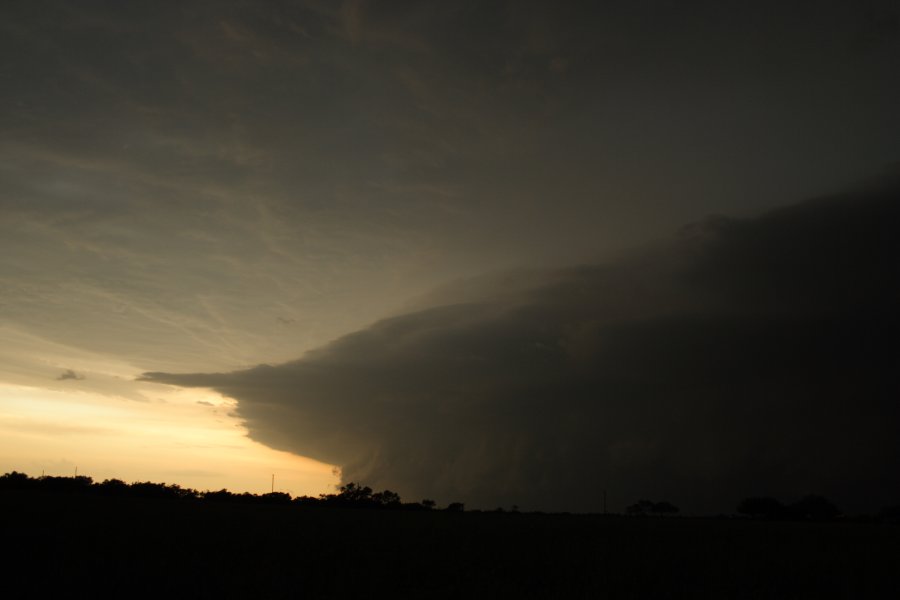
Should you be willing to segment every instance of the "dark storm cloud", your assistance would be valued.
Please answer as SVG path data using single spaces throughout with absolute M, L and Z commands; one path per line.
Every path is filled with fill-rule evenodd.
M 896 104 L 900 101 L 900 86 L 894 76 L 900 51 L 893 27 L 898 11 L 892 2 L 756 3 L 736 6 L 710 2 L 563 3 L 523 2 L 197 2 L 173 4 L 45 1 L 4 5 L 2 53 L 9 58 L 0 95 L 5 148 L 17 167 L 8 186 L 27 186 L 16 173 L 59 171 L 61 165 L 102 174 L 86 188 L 123 186 L 131 193 L 136 180 L 151 189 L 153 207 L 199 201 L 198 188 L 246 186 L 245 195 L 274 197 L 292 209 L 347 209 L 375 221 L 426 228 L 437 212 L 456 235 L 490 232 L 496 244 L 514 244 L 522 232 L 540 234 L 536 221 L 579 235 L 581 246 L 600 244 L 576 214 L 596 218 L 605 229 L 603 239 L 621 240 L 623 231 L 646 230 L 687 213 L 703 214 L 709 191 L 740 208 L 759 199 L 822 188 L 854 176 L 869 165 L 898 157 Z M 99 194 L 99 211 L 117 210 Z M 460 219 L 459 211 L 476 211 L 473 219 Z M 35 205 L 34 193 L 20 202 Z M 493 226 L 501 215 L 508 226 Z M 858 56 L 859 39 L 868 50 Z
M 405 496 L 464 500 L 483 506 L 518 504 L 535 508 L 597 510 L 603 490 L 608 490 L 617 508 L 640 497 L 666 498 L 690 510 L 731 510 L 738 499 L 749 494 L 770 494 L 789 499 L 808 492 L 825 493 L 850 510 L 875 508 L 900 498 L 900 411 L 897 401 L 900 267 L 900 187 L 896 179 L 849 193 L 814 200 L 749 219 L 711 218 L 682 229 L 676 239 L 607 264 L 543 273 L 511 274 L 494 287 L 484 280 L 445 295 L 465 302 L 430 307 L 381 321 L 289 363 L 221 374 L 146 374 L 148 380 L 187 386 L 210 386 L 235 399 L 253 438 L 266 444 L 341 465 L 344 479 L 399 490 Z
M 894 331 L 882 300 L 893 275 L 893 242 L 875 234 L 892 225 L 893 212 L 880 201 L 822 203 L 779 212 L 755 221 L 711 219 L 685 230 L 681 241 L 599 266 L 559 270 L 558 265 L 596 261 L 712 211 L 744 215 L 835 187 L 877 165 L 900 159 L 900 41 L 895 0 L 792 2 L 444 2 L 210 0 L 180 3 L 37 0 L 0 3 L 0 325 L 11 349 L 0 365 L 2 378 L 49 380 L 47 349 L 113 358 L 141 371 L 213 371 L 287 359 L 341 337 L 296 362 L 220 375 L 155 375 L 161 381 L 211 385 L 235 397 L 255 439 L 342 465 L 346 478 L 439 499 L 593 509 L 603 487 L 622 504 L 643 496 L 718 508 L 718 490 L 844 492 L 839 482 L 878 492 L 874 478 L 888 459 L 861 443 L 859 432 L 885 433 L 883 332 Z M 442 288 L 405 313 L 396 307 L 441 282 L 517 266 L 528 269 Z M 843 436 L 834 431 L 840 403 L 852 386 L 858 396 Z M 869 225 L 863 207 L 884 214 Z M 103 382 L 104 365 L 84 385 Z

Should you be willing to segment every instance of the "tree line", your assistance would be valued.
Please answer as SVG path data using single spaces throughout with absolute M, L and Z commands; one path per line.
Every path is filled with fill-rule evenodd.
M 352 483 L 343 484 L 336 493 L 322 494 L 317 497 L 303 496 L 292 497 L 289 493 L 275 491 L 263 494 L 235 493 L 225 489 L 214 491 L 201 491 L 172 484 L 145 482 L 127 483 L 118 479 L 107 479 L 101 482 L 94 482 L 90 476 L 44 476 L 33 478 L 23 473 L 13 471 L 0 476 L 0 491 L 21 490 L 54 493 L 95 495 L 103 497 L 155 499 L 220 503 L 313 506 L 352 508 L 415 510 L 437 510 L 434 500 L 424 499 L 418 502 L 403 502 L 398 494 L 389 490 L 375 492 L 370 487 Z M 464 510 L 463 503 L 451 503 L 442 510 L 457 512 Z
M 738 515 L 755 519 L 774 520 L 789 520 L 793 521 L 802 520 L 827 521 L 836 519 L 843 516 L 842 511 L 830 501 L 820 495 L 810 494 L 791 504 L 785 504 L 774 498 L 768 497 L 751 497 L 743 499 L 736 508 Z M 633 516 L 669 516 L 677 514 L 680 509 L 666 500 L 656 502 L 644 499 L 626 507 L 626 514 Z M 882 511 L 883 517 L 886 511 Z
M 23 473 L 13 471 L 0 475 L 0 492 L 10 490 L 24 490 L 50 493 L 81 494 L 119 498 L 142 498 L 238 504 L 291 505 L 295 506 L 405 510 L 441 510 L 449 512 L 465 512 L 465 504 L 454 502 L 440 509 L 434 500 L 426 499 L 416 502 L 404 502 L 398 494 L 389 490 L 375 491 L 370 487 L 351 482 L 340 486 L 336 493 L 292 497 L 289 493 L 275 491 L 261 494 L 235 493 L 226 489 L 201 491 L 172 484 L 145 482 L 127 483 L 118 479 L 107 479 L 97 483 L 89 476 L 42 476 L 33 478 Z M 747 497 L 736 506 L 736 514 L 751 519 L 793 521 L 802 520 L 829 521 L 845 517 L 840 509 L 824 497 L 810 494 L 788 505 L 772 497 Z M 626 507 L 626 515 L 638 517 L 655 516 L 661 517 L 677 515 L 680 509 L 668 501 L 652 501 L 644 499 Z M 883 508 L 877 516 L 880 520 L 900 521 L 900 505 Z M 518 507 L 513 507 L 510 513 L 518 513 Z M 507 512 L 499 508 L 493 512 Z
M 833 520 L 842 516 L 842 512 L 837 506 L 827 499 L 818 495 L 810 494 L 791 504 L 785 504 L 772 497 L 749 497 L 741 501 L 737 507 L 737 513 L 753 518 L 772 520 L 811 520 L 822 521 Z

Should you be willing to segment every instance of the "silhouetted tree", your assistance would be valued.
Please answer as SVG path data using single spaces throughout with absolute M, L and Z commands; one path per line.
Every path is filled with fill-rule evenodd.
M 449 512 L 463 512 L 465 508 L 464 503 L 457 502 L 453 502 L 448 505 L 445 510 Z
M 284 492 L 270 492 L 259 496 L 259 502 L 266 504 L 291 504 L 291 496 Z
M 626 513 L 635 516 L 643 516 L 648 514 L 653 511 L 655 503 L 649 500 L 642 499 L 626 508 Z
M 298 496 L 293 499 L 292 503 L 298 506 L 306 507 L 310 507 L 319 506 L 322 504 L 322 499 L 308 496 Z
M 840 516 L 841 512 L 836 506 L 825 498 L 821 496 L 810 494 L 790 506 L 790 510 L 796 518 L 811 520 L 830 520 Z
M 879 512 L 878 517 L 884 521 L 895 522 L 900 522 L 900 505 L 891 506 L 885 507 Z
M 281 504 L 285 505 L 292 504 L 305 507 L 324 506 L 348 508 L 398 509 L 411 510 L 429 510 L 435 508 L 435 502 L 427 499 L 420 503 L 403 503 L 398 493 L 388 490 L 375 493 L 370 487 L 350 482 L 341 486 L 337 494 L 323 494 L 317 498 L 305 496 L 293 498 L 286 492 L 275 492 L 259 495 L 246 492 L 238 494 L 225 489 L 200 492 L 191 488 L 183 488 L 176 484 L 145 482 L 135 482 L 128 484 L 118 479 L 107 479 L 97 484 L 88 476 L 62 477 L 44 476 L 36 479 L 14 471 L 0 476 L 0 490 L 19 489 L 35 489 L 49 492 L 88 493 L 114 497 L 130 497 L 185 501 L 202 500 L 208 502 L 217 502 L 262 505 Z M 464 511 L 463 503 L 453 503 L 446 508 L 450 511 Z
M 85 476 L 66 477 L 52 476 L 44 476 L 36 480 L 38 489 L 54 492 L 81 492 L 89 490 L 93 482 L 92 478 Z
M 403 506 L 399 495 L 389 490 L 375 493 L 370 487 L 351 482 L 340 487 L 338 494 L 324 494 L 319 497 L 319 503 L 328 506 L 337 506 L 357 508 L 399 508 Z
M 754 497 L 743 499 L 737 508 L 738 513 L 747 515 L 754 518 L 777 519 L 826 520 L 833 519 L 841 515 L 841 511 L 832 503 L 821 496 L 811 494 L 790 505 L 786 506 L 776 499 L 769 497 Z
M 737 507 L 737 512 L 754 518 L 781 519 L 789 516 L 787 507 L 775 498 L 767 497 L 750 497 L 742 500 Z
M 370 487 L 350 482 L 340 487 L 339 492 L 334 498 L 341 504 L 354 504 L 358 505 L 371 503 L 373 491 Z
M 33 488 L 36 482 L 27 475 L 23 473 L 12 471 L 13 472 L 6 473 L 0 476 L 0 489 L 9 490 L 17 489 L 17 490 Z
M 130 491 L 128 484 L 121 480 L 117 479 L 107 479 L 100 483 L 95 485 L 95 487 L 100 494 L 108 496 L 121 497 L 129 495 Z
M 216 491 L 206 491 L 201 493 L 200 496 L 204 501 L 219 502 L 235 502 L 239 500 L 239 496 L 223 488 L 223 489 Z
M 399 507 L 401 503 L 401 498 L 398 494 L 389 490 L 384 490 L 384 491 L 376 493 L 371 496 L 372 500 L 376 505 L 384 507 Z
M 674 514 L 680 511 L 678 507 L 667 501 L 654 502 L 643 498 L 636 503 L 627 507 L 626 513 L 635 516 L 645 516 L 651 514 L 662 516 Z
M 188 488 L 183 488 L 176 484 L 168 485 L 164 483 L 157 483 L 149 482 L 134 482 L 129 487 L 132 496 L 145 498 L 164 499 L 193 499 L 201 496 L 201 494 L 195 490 Z
M 652 513 L 662 516 L 675 514 L 679 512 L 679 508 L 676 506 L 666 501 L 659 502 L 653 503 L 651 510 Z

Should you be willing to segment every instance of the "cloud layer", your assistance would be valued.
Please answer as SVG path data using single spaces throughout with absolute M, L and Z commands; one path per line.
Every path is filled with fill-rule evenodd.
M 461 283 L 430 298 L 432 305 L 379 322 L 288 363 L 220 374 L 145 374 L 147 380 L 177 385 L 211 387 L 238 400 L 238 410 L 254 440 L 342 466 L 344 479 L 397 490 L 405 497 L 463 500 L 477 506 L 516 505 L 543 509 L 598 510 L 605 489 L 614 509 L 643 497 L 670 500 L 690 511 L 728 511 L 743 495 L 768 494 L 789 498 L 810 492 L 827 494 L 847 510 L 867 510 L 900 499 L 900 411 L 897 384 L 900 280 L 900 187 L 895 179 L 846 194 L 819 199 L 747 219 L 712 218 L 682 229 L 676 238 L 608 264 L 498 277 L 496 282 Z
M 764 263 L 756 247 L 730 253 L 756 225 L 730 221 L 704 223 L 676 243 L 604 266 L 560 270 L 560 265 L 595 263 L 711 212 L 746 215 L 830 190 L 876 166 L 900 159 L 900 8 L 895 0 L 729 3 L 536 1 L 198 0 L 187 3 L 31 0 L 0 3 L 0 185 L 0 409 L 27 419 L 32 405 L 19 402 L 21 386 L 64 392 L 47 397 L 74 402 L 136 400 L 126 411 L 177 410 L 179 396 L 195 411 L 194 393 L 131 380 L 142 371 L 204 373 L 302 361 L 225 377 L 257 439 L 338 462 L 350 477 L 403 492 L 490 503 L 593 506 L 600 487 L 627 503 L 641 473 L 661 472 L 676 418 L 657 407 L 645 423 L 642 402 L 655 406 L 656 386 L 674 386 L 673 361 L 724 352 L 706 345 L 768 332 L 750 318 L 790 319 L 805 306 L 819 311 L 825 278 L 770 286 L 756 276 L 790 280 L 798 269 Z M 859 298 L 872 297 L 884 264 L 854 275 Z M 676 370 L 708 382 L 711 367 L 687 365 Z M 29 452 L 73 458 L 79 442 L 64 453 L 31 445 Z M 481 276 L 428 295 L 420 295 L 454 278 Z M 1 455 L 24 455 L 15 439 Z M 94 427 L 96 417 L 87 409 L 79 425 Z M 801 260 L 803 250 L 791 249 L 784 260 Z M 132 448 L 148 448 L 147 440 L 133 437 Z
M 38 358 L 53 344 L 127 361 L 138 371 L 209 371 L 286 360 L 397 311 L 401 302 L 449 279 L 524 265 L 550 267 L 601 258 L 712 211 L 748 213 L 832 188 L 876 165 L 900 158 L 900 38 L 897 33 L 898 8 L 894 0 L 755 3 L 739 7 L 706 1 L 688 9 L 667 0 L 630 3 L 423 0 L 415 3 L 360 1 L 203 0 L 187 3 L 36 0 L 0 3 L 0 54 L 10 57 L 0 77 L 0 327 L 36 342 L 15 352 L 39 357 L 16 370 L 0 359 L 0 380 L 41 384 L 69 366 L 88 377 L 80 386 L 96 389 L 99 374 L 70 360 L 46 366 Z

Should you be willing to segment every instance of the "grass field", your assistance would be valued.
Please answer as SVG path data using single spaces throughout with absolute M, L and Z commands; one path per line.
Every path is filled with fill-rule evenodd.
M 126 596 L 313 598 L 386 596 L 390 598 L 830 598 L 899 598 L 900 590 L 900 529 L 895 524 L 850 522 L 824 523 L 768 522 L 727 519 L 672 518 L 425 511 L 362 510 L 291 506 L 259 506 L 52 494 L 30 491 L 0 492 L 3 542 L 11 557 L 4 561 L 7 582 L 20 577 L 37 596 L 54 588 L 71 596 L 92 596 L 98 592 Z

